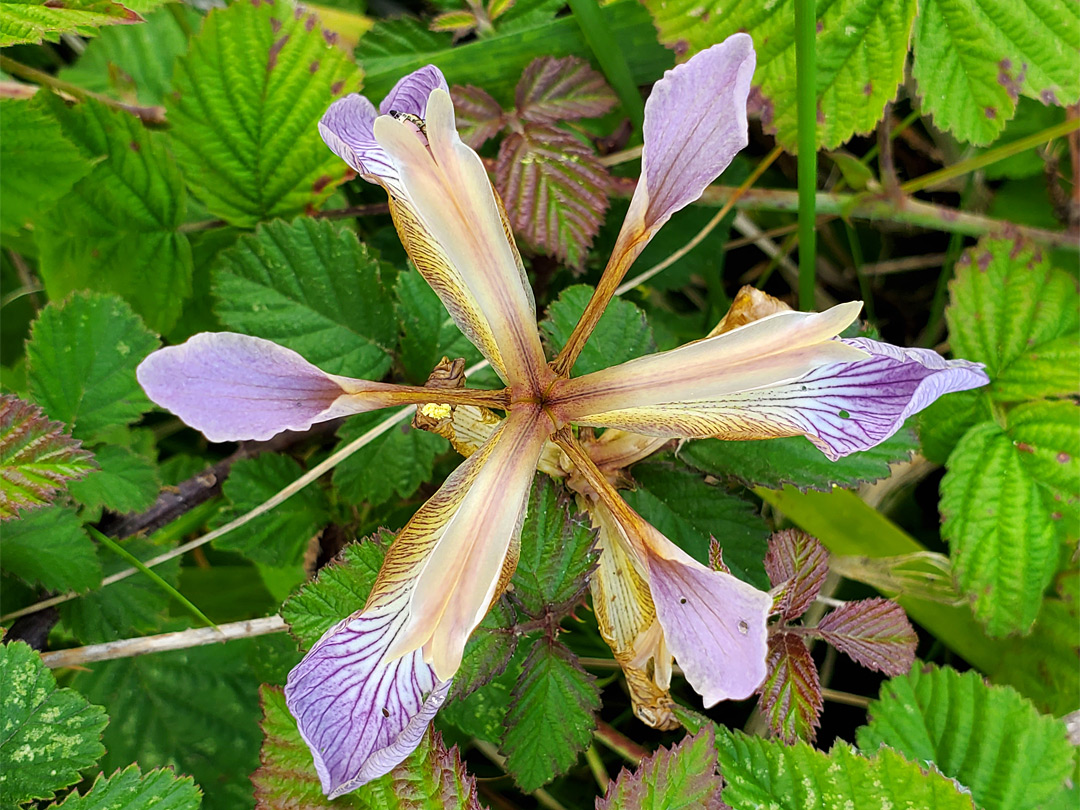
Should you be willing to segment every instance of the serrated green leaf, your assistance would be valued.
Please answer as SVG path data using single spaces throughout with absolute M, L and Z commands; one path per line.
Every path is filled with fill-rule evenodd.
M 946 312 L 952 350 L 956 356 L 985 363 L 992 382 L 990 391 L 996 400 L 1017 401 L 1049 396 L 1074 394 L 1080 385 L 1080 304 L 1076 280 L 1062 270 L 1051 267 L 1038 247 L 1013 240 L 985 238 L 958 260 L 956 277 L 950 284 L 950 304 Z
M 1007 430 L 1020 452 L 1021 463 L 1032 478 L 1046 487 L 1066 505 L 1076 505 L 1080 498 L 1080 414 L 1074 400 L 1040 401 L 1022 404 L 1010 410 L 1007 416 Z
M 461 665 L 454 677 L 450 695 L 451 699 L 465 698 L 503 673 L 516 652 L 519 637 L 514 631 L 516 613 L 504 598 L 497 601 L 471 635 L 465 646 Z
M 559 642 L 543 637 L 537 639 L 523 665 L 523 672 L 512 693 L 512 703 L 505 717 L 505 729 L 500 750 L 506 756 L 505 767 L 523 791 L 535 790 L 572 766 L 580 752 L 590 744 L 595 723 L 595 713 L 600 707 L 599 693 L 593 676 L 582 669 L 575 656 Z
M 353 233 L 327 221 L 301 218 L 291 223 L 275 222 L 260 226 L 254 235 L 241 237 L 235 247 L 220 254 L 213 277 L 214 311 L 224 324 L 232 329 L 274 341 L 296 351 L 328 373 L 378 380 L 390 367 L 390 355 L 397 343 L 397 324 L 392 299 L 383 282 L 378 261 Z
M 364 606 L 384 558 L 386 550 L 394 537 L 390 532 L 384 532 L 372 538 L 347 545 L 335 561 L 321 569 L 316 580 L 306 585 L 282 606 L 281 615 L 303 649 L 308 649 L 332 626 Z
M 140 572 L 85 595 L 79 599 L 66 602 L 59 607 L 61 620 L 68 631 L 84 644 L 101 643 L 134 636 L 147 635 L 161 630 L 170 602 L 170 595 L 157 584 Z M 163 549 L 145 539 L 133 538 L 117 542 L 142 561 L 161 553 Z M 108 549 L 101 548 L 102 570 L 106 576 L 115 574 L 130 567 L 129 562 Z M 171 560 L 156 566 L 152 569 L 174 588 L 178 584 L 180 568 L 179 560 Z
M 617 779 L 609 784 L 606 795 L 596 803 L 597 810 L 689 810 L 718 807 L 722 781 L 716 771 L 715 734 L 708 725 L 704 730 L 693 736 L 687 736 L 670 749 L 661 747 L 654 753 L 643 759 L 633 774 L 623 768 Z
M 856 134 L 870 132 L 882 117 L 884 105 L 895 97 L 903 76 L 909 38 L 916 11 L 915 0 L 880 3 L 869 0 L 837 0 L 817 3 L 815 94 L 818 112 L 816 137 L 818 148 L 835 149 Z M 691 55 L 740 31 L 751 33 L 757 53 L 757 67 L 752 84 L 760 89 L 763 104 L 762 122 L 776 133 L 778 141 L 787 148 L 795 147 L 797 106 L 794 11 L 794 0 L 770 3 L 742 0 L 732 3 L 719 0 L 648 0 L 646 4 L 656 21 L 662 43 Z
M 905 428 L 887 440 L 868 450 L 854 453 L 835 462 L 829 460 L 804 437 L 793 437 L 745 442 L 722 441 L 713 439 L 689 442 L 679 450 L 679 457 L 695 468 L 716 476 L 733 477 L 751 486 L 762 486 L 777 490 L 788 483 L 802 490 L 811 489 L 828 491 L 834 486 L 853 487 L 860 483 L 875 481 L 888 476 L 890 464 L 908 459 L 917 446 L 911 431 Z
M 102 739 L 108 751 L 98 766 L 107 773 L 138 760 L 143 769 L 170 766 L 191 775 L 205 790 L 203 806 L 206 810 L 236 810 L 252 805 L 249 775 L 257 766 L 259 745 L 257 685 L 245 662 L 251 638 L 219 644 L 93 664 L 90 672 L 78 672 L 72 684 L 92 701 L 104 705 L 112 720 Z
M 986 422 L 967 432 L 949 458 L 947 472 L 941 484 L 942 535 L 949 541 L 956 582 L 972 602 L 974 613 L 993 637 L 1029 630 L 1038 613 L 1042 598 L 1058 564 L 1059 531 L 1040 486 L 1027 474 L 1013 440 L 994 422 Z
M 994 141 L 1014 114 L 1019 94 L 1050 104 L 1063 105 L 1074 103 L 1080 95 L 1080 77 L 1075 69 L 1076 43 L 1080 38 L 1080 11 L 1070 0 L 1023 0 L 1014 3 L 997 0 L 924 0 L 914 31 L 914 60 L 912 73 L 917 83 L 923 110 L 932 115 L 937 128 L 950 131 L 959 140 L 983 145 Z
M 779 810 L 834 810 L 838 808 L 888 807 L 897 810 L 975 810 L 971 796 L 960 791 L 955 783 L 935 770 L 906 760 L 896 752 L 884 747 L 871 758 L 860 756 L 846 743 L 838 741 L 826 755 L 801 741 L 791 745 L 719 729 L 717 736 L 720 769 L 726 784 L 721 798 L 732 807 L 767 807 Z
M 512 698 L 512 692 L 521 676 L 521 665 L 525 657 L 524 648 L 519 645 L 503 673 L 465 697 L 447 701 L 436 717 L 436 724 L 445 729 L 448 725 L 456 732 L 497 745 L 505 730 L 505 720 Z
M 126 304 L 114 295 L 77 294 L 62 303 L 51 303 L 42 310 L 32 326 L 27 351 L 30 391 L 49 416 L 71 425 L 73 436 L 90 441 L 107 429 L 132 423 L 153 407 L 136 381 L 135 368 L 159 343 Z
M 35 219 L 65 195 L 73 185 L 90 171 L 93 165 L 65 136 L 57 121 L 29 100 L 0 99 L 0 116 L 4 123 L 4 136 L 0 144 L 0 229 L 11 234 Z
M 922 453 L 929 461 L 943 465 L 961 437 L 972 427 L 991 418 L 990 401 L 983 390 L 970 390 L 950 393 L 938 399 L 917 415 L 917 429 Z
M 615 298 L 605 311 L 581 353 L 573 369 L 576 376 L 592 373 L 655 351 L 655 343 L 644 312 L 632 303 Z M 560 351 L 583 313 L 593 291 L 588 285 L 574 285 L 563 290 L 556 301 L 549 305 L 545 319 L 540 323 L 540 329 L 552 355 Z
M 136 763 L 107 777 L 100 773 L 90 789 L 81 795 L 73 793 L 55 808 L 61 810 L 199 810 L 202 798 L 201 792 L 190 777 L 179 777 L 170 769 L 155 770 L 142 775 Z
M 1061 721 L 1038 713 L 1034 705 L 1011 688 L 987 685 L 976 671 L 960 673 L 953 669 L 924 665 L 882 684 L 879 698 L 868 706 L 869 723 L 857 731 L 858 746 L 870 755 L 885 744 L 915 762 L 932 762 L 942 773 L 968 788 L 981 810 L 1033 810 L 1044 807 L 1065 791 L 1073 766 L 1074 752 Z
M 4 696 L 0 710 L 0 801 L 6 807 L 36 799 L 51 799 L 56 791 L 80 780 L 79 771 L 91 766 L 105 752 L 99 738 L 108 721 L 101 707 L 92 705 L 72 688 L 58 689 L 54 677 L 42 662 L 37 652 L 20 640 L 0 645 L 0 693 Z
M 262 3 L 243 2 L 210 11 L 199 34 L 191 40 L 188 54 L 176 62 L 173 90 L 166 103 L 174 150 L 192 189 L 211 213 L 244 228 L 274 217 L 292 217 L 320 204 L 349 173 L 347 165 L 326 148 L 318 133 L 317 123 L 334 98 L 358 89 L 360 74 L 345 51 L 331 43 L 336 38 L 323 32 L 315 15 L 294 7 L 288 0 Z
M 762 561 L 766 552 L 769 533 L 768 528 L 753 506 L 742 498 L 705 482 L 704 477 L 670 460 L 651 460 L 633 466 L 631 473 L 638 485 L 637 489 L 623 493 L 627 502 L 658 529 L 700 562 L 707 564 L 710 538 L 715 537 L 722 548 L 724 561 L 735 575 L 759 587 L 768 588 L 768 583 Z
M 68 484 L 86 476 L 94 470 L 96 463 L 91 453 L 81 448 L 81 442 L 65 434 L 63 423 L 49 421 L 37 406 L 11 395 L 0 395 L 0 520 L 15 518 L 19 509 L 39 507 L 51 503 L 56 493 Z
M 396 495 L 407 499 L 426 481 L 431 478 L 436 457 L 447 451 L 449 444 L 446 439 L 436 434 L 412 427 L 408 422 L 391 428 L 340 463 L 334 470 L 333 482 L 341 497 L 352 503 L 359 504 L 381 505 Z M 382 411 L 350 417 L 337 431 L 341 447 L 358 438 L 386 418 Z
M 168 330 L 180 315 L 184 299 L 192 293 L 192 251 L 186 235 L 177 230 L 186 217 L 187 201 L 180 172 L 167 147 L 164 133 L 147 130 L 134 115 L 110 108 L 92 99 L 69 108 L 58 96 L 41 94 L 53 114 L 60 122 L 65 133 L 88 158 L 104 158 L 36 223 L 35 236 L 40 255 L 40 273 L 50 299 L 57 301 L 73 291 L 90 288 L 100 292 L 113 292 L 123 296 L 153 329 Z
M 511 132 L 501 144 L 495 166 L 495 185 L 505 204 L 508 218 L 514 232 L 534 249 L 579 269 L 583 267 L 586 252 L 598 232 L 608 205 L 608 195 L 611 182 L 608 172 L 592 149 L 570 133 L 550 125 L 527 123 L 518 131 Z
M 0 542 L 0 563 L 4 571 L 11 573 L 32 584 L 39 584 L 49 590 L 65 591 L 69 590 L 84 591 L 99 585 L 102 578 L 102 571 L 93 543 L 82 529 L 81 521 L 69 507 L 51 506 L 29 512 L 19 519 L 5 523 Z
M 587 587 L 587 575 L 595 565 L 594 532 L 587 522 L 570 514 L 569 505 L 554 482 L 546 476 L 536 476 L 521 534 L 521 548 L 518 566 L 513 578 L 512 600 L 530 615 L 539 619 L 547 610 L 563 611 L 571 609 Z
M 310 542 L 329 522 L 329 503 L 323 490 L 316 485 L 304 488 L 268 512 L 235 529 L 213 542 L 216 548 L 240 552 L 251 560 L 271 566 L 283 567 L 301 562 Z M 304 471 L 297 461 L 286 455 L 267 453 L 254 458 L 242 460 L 233 465 L 222 490 L 231 507 L 215 518 L 214 525 L 221 525 L 253 509 L 301 477 Z
M 97 26 L 140 22 L 140 17 L 131 10 L 110 0 L 66 0 L 62 3 L 51 3 L 46 0 L 1 0 L 0 48 L 18 44 L 37 44 L 43 41 L 58 42 L 60 33 L 75 33 L 85 36 L 94 35 Z
M 263 709 L 262 727 L 264 735 L 260 766 L 252 776 L 257 806 L 266 810 L 331 810 L 338 807 L 389 810 L 480 810 L 474 779 L 465 770 L 456 747 L 447 750 L 439 733 L 428 730 L 415 750 L 388 773 L 331 802 L 323 794 L 310 754 L 285 703 L 283 690 L 263 685 L 260 692 Z
M 436 294 L 418 272 L 401 272 L 397 278 L 395 289 L 401 336 L 399 358 L 408 379 L 415 384 L 424 384 L 432 370 L 444 356 L 452 359 L 464 358 L 468 367 L 482 358 L 480 353 L 461 332 Z
M 92 511 L 101 507 L 122 514 L 139 511 L 147 508 L 156 500 L 160 487 L 155 464 L 146 457 L 127 448 L 115 445 L 103 445 L 94 453 L 100 469 L 92 472 L 85 479 L 73 483 L 69 488 L 72 498 Z
M 767 658 L 767 676 L 759 690 L 761 695 L 759 707 L 774 734 L 779 738 L 790 743 L 798 739 L 813 741 L 820 723 L 823 701 L 817 669 L 809 650 L 801 638 L 791 633 L 777 633 L 769 639 Z
M 75 64 L 60 71 L 58 77 L 91 91 L 110 94 L 126 101 L 133 101 L 145 105 L 162 105 L 170 88 L 174 61 L 187 49 L 187 36 L 180 20 L 196 30 L 202 18 L 193 8 L 182 6 L 171 9 L 160 9 L 148 15 L 144 24 L 110 27 L 102 30 L 97 38 L 89 42 Z

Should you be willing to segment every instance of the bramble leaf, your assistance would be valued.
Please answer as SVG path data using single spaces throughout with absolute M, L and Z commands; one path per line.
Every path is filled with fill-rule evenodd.
M 1020 461 L 1029 476 L 1048 490 L 1054 506 L 1058 509 L 1076 509 L 1080 501 L 1080 414 L 1074 400 L 1026 402 L 1010 410 L 1007 417 L 1007 431 L 1019 452 Z
M 81 795 L 77 793 L 70 794 L 60 805 L 56 805 L 56 810 L 199 810 L 203 796 L 191 777 L 179 777 L 169 768 L 151 771 L 143 775 L 136 763 L 107 777 L 103 774 L 99 774 L 90 789 Z
M 623 493 L 627 502 L 666 536 L 702 563 L 708 563 L 710 537 L 716 537 L 723 549 L 723 561 L 736 576 L 760 587 L 768 586 L 761 560 L 767 549 L 768 529 L 753 505 L 746 500 L 719 487 L 707 483 L 701 475 L 674 462 L 654 459 L 635 465 L 631 472 L 638 485 L 637 489 Z
M 482 89 L 471 85 L 465 86 L 454 86 L 451 90 L 455 111 L 456 124 L 462 140 L 476 150 L 498 133 L 506 123 L 506 116 L 498 102 Z
M 830 461 L 804 437 L 791 437 L 748 442 L 734 442 L 711 439 L 689 442 L 679 451 L 679 457 L 692 466 L 717 477 L 732 477 L 749 485 L 779 489 L 788 483 L 802 490 L 813 489 L 828 491 L 834 486 L 853 487 L 860 483 L 875 481 L 888 476 L 890 464 L 907 459 L 918 446 L 910 429 L 901 429 L 898 433 L 871 449 L 850 454 L 835 462 Z
M 949 458 L 947 472 L 941 483 L 942 534 L 949 543 L 956 582 L 972 602 L 974 614 L 993 637 L 1027 631 L 1036 619 L 1043 593 L 1057 569 L 1060 521 L 1053 518 L 1045 490 L 1028 474 L 1014 441 L 995 422 L 984 422 L 966 433 Z
M 586 252 L 599 230 L 608 206 L 610 176 L 592 149 L 570 133 L 546 124 L 525 123 L 520 132 L 513 132 L 505 138 L 499 150 L 495 168 L 495 185 L 504 200 L 509 221 L 515 233 L 535 249 L 579 269 L 583 266 Z
M 281 615 L 289 626 L 291 633 L 303 649 L 308 649 L 330 628 L 364 606 L 384 558 L 386 550 L 393 539 L 393 533 L 384 531 L 370 538 L 347 545 L 336 560 L 321 569 L 316 580 L 305 585 L 282 606 Z
M 505 729 L 500 748 L 506 757 L 505 766 L 521 789 L 528 792 L 537 789 L 572 766 L 580 752 L 590 744 L 595 723 L 595 713 L 600 707 L 599 693 L 593 676 L 582 669 L 573 653 L 559 642 L 543 636 L 537 639 L 523 665 L 523 672 L 512 693 L 512 702 L 505 718 Z
M 882 117 L 884 105 L 895 98 L 899 84 L 903 81 L 908 42 L 916 10 L 916 0 L 880 3 L 869 0 L 844 0 L 817 5 L 816 61 L 817 148 L 833 149 L 857 134 L 870 132 Z M 753 36 L 758 62 L 752 85 L 759 90 L 763 125 L 776 132 L 779 143 L 792 150 L 795 144 L 797 103 L 795 53 L 794 0 L 764 4 L 750 0 L 731 3 L 712 0 L 703 4 L 697 0 L 648 0 L 646 4 L 653 16 L 663 43 L 689 56 L 742 30 Z
M 36 222 L 35 236 L 40 255 L 40 272 L 50 300 L 58 301 L 73 291 L 88 289 L 119 294 L 157 331 L 166 331 L 175 323 L 192 288 L 193 260 L 188 237 L 178 230 L 187 213 L 187 200 L 180 171 L 166 144 L 166 134 L 147 130 L 135 116 L 90 99 L 70 107 L 55 94 L 42 95 L 66 135 L 88 159 L 100 159 L 86 177 Z
M 153 407 L 136 380 L 135 368 L 159 343 L 126 304 L 114 295 L 77 294 L 62 303 L 51 303 L 42 310 L 32 326 L 27 349 L 28 378 L 31 394 L 50 416 L 72 426 L 72 435 L 83 440 L 93 440 L 109 428 L 132 423 Z
M 396 494 L 403 498 L 411 497 L 423 483 L 431 478 L 436 457 L 447 451 L 449 444 L 442 436 L 412 427 L 407 421 L 394 426 L 341 462 L 333 472 L 333 482 L 340 496 L 351 503 L 378 506 L 388 501 Z M 383 411 L 353 416 L 341 425 L 337 433 L 342 447 L 356 439 L 384 420 L 387 416 Z
M 774 588 L 786 583 L 780 602 L 780 613 L 783 619 L 790 621 L 802 615 L 815 600 L 828 574 L 828 553 L 817 539 L 798 529 L 787 529 L 775 533 L 770 537 L 764 564 L 770 583 Z
M 722 781 L 716 770 L 715 736 L 711 726 L 707 726 L 695 736 L 687 736 L 669 749 L 662 747 L 643 759 L 633 773 L 624 768 L 620 772 L 617 779 L 609 783 L 605 797 L 596 801 L 596 810 L 691 810 L 695 808 L 718 808 Z
M 378 380 L 390 367 L 390 355 L 397 343 L 397 322 L 391 296 L 384 286 L 379 262 L 353 233 L 328 221 L 300 218 L 291 223 L 274 222 L 261 225 L 254 235 L 241 237 L 236 246 L 220 255 L 213 276 L 214 311 L 226 327 L 285 345 L 329 373 Z
M 1023 0 L 1003 6 L 993 0 L 927 0 L 921 4 L 914 32 L 914 59 L 912 71 L 925 112 L 931 113 L 935 125 L 965 142 L 984 145 L 994 141 L 1014 115 L 1020 94 L 1048 104 L 1063 105 L 1074 103 L 1080 95 L 1080 77 L 1075 69 L 1076 43 L 1080 37 L 1080 12 L 1069 0 Z
M 521 553 L 513 581 L 512 601 L 533 618 L 539 618 L 550 612 L 557 615 L 571 610 L 582 596 L 587 586 L 587 576 L 595 564 L 594 533 L 589 524 L 580 517 L 571 514 L 558 486 L 547 476 L 536 476 L 521 534 Z
M 31 584 L 40 584 L 48 590 L 68 591 L 85 591 L 101 584 L 102 570 L 93 543 L 83 530 L 79 519 L 72 509 L 58 505 L 29 511 L 17 520 L 6 522 L 0 538 L 0 563 L 3 569 Z
M 442 357 L 463 358 L 468 366 L 481 359 L 480 353 L 461 332 L 436 294 L 418 272 L 400 272 L 395 287 L 400 325 L 400 345 L 399 358 L 409 380 L 415 384 L 423 384 Z
M 18 44 L 37 44 L 43 41 L 58 42 L 62 33 L 68 33 L 91 36 L 96 32 L 96 26 L 135 23 L 141 20 L 138 14 L 118 3 L 107 0 L 66 0 L 62 3 L 49 2 L 45 0 L 1 0 L 0 5 L 0 48 Z
M 772 636 L 768 643 L 766 679 L 759 690 L 761 696 L 759 707 L 774 734 L 789 744 L 798 739 L 813 741 L 820 723 L 823 701 L 817 669 L 809 650 L 804 642 L 796 634 L 780 632 Z
M 866 668 L 890 675 L 896 675 L 908 671 L 913 663 L 918 639 L 903 609 L 897 603 L 881 598 L 871 598 L 843 604 L 828 614 L 813 628 L 807 628 L 808 634 L 818 636 Z
M 944 774 L 968 788 L 979 808 L 987 810 L 1031 810 L 1049 806 L 1062 797 L 1073 767 L 1074 751 L 1062 722 L 1038 712 L 1033 704 L 1009 687 L 987 685 L 974 670 L 962 674 L 950 668 L 924 665 L 882 684 L 879 698 L 868 706 L 869 723 L 857 730 L 858 747 L 871 754 L 885 744 L 915 762 L 932 762 Z
M 503 673 L 516 652 L 519 637 L 514 631 L 516 614 L 505 598 L 498 600 L 474 631 L 466 644 L 461 666 L 454 677 L 450 695 L 450 699 L 465 698 Z
M 270 3 L 243 2 L 212 10 L 185 55 L 177 61 L 167 111 L 174 150 L 192 190 L 213 214 L 244 228 L 275 217 L 292 217 L 318 205 L 351 173 L 346 164 L 324 146 L 316 125 L 332 100 L 358 88 L 360 74 L 345 50 L 334 45 L 336 36 L 322 30 L 317 17 L 285 0 Z
M 285 703 L 283 691 L 277 687 L 263 686 L 260 691 L 263 713 L 262 728 L 264 735 L 260 766 L 252 776 L 257 806 L 260 810 L 291 810 L 302 807 L 306 810 L 332 810 L 336 808 L 379 808 L 383 810 L 481 810 L 473 777 L 465 770 L 456 747 L 447 750 L 439 733 L 429 730 L 414 751 L 388 773 L 331 802 L 323 794 L 310 754 Z
M 950 393 L 937 400 L 917 415 L 918 432 L 921 452 L 930 461 L 943 465 L 959 440 L 971 428 L 992 416 L 985 388 Z
M 573 369 L 576 376 L 604 369 L 655 351 L 655 342 L 644 312 L 633 303 L 615 298 L 605 311 L 581 353 Z M 592 288 L 586 285 L 574 285 L 563 290 L 556 301 L 548 307 L 546 316 L 539 327 L 552 355 L 561 350 L 581 316 L 593 292 Z
M 1064 271 L 1051 267 L 1037 246 L 1005 239 L 984 238 L 958 260 L 956 277 L 950 284 L 950 304 L 946 312 L 952 350 L 956 356 L 985 363 L 992 382 L 989 391 L 996 400 L 1019 401 L 1050 396 L 1074 394 L 1080 385 L 1080 302 L 1076 280 Z
M 576 119 L 600 117 L 610 111 L 618 102 L 618 98 L 605 81 L 602 75 L 593 69 L 585 60 L 571 56 L 560 58 L 549 56 L 534 59 L 525 70 L 516 87 L 515 97 L 517 112 L 526 122 L 556 124 Z
M 117 445 L 103 445 L 95 451 L 95 459 L 101 469 L 92 472 L 82 480 L 73 483 L 69 488 L 71 496 L 79 503 L 91 510 L 103 507 L 119 514 L 141 511 L 153 504 L 157 497 L 160 487 L 156 466 L 150 459 L 128 448 Z
M 38 799 L 51 799 L 56 791 L 79 781 L 79 771 L 92 766 L 105 750 L 100 741 L 102 731 L 109 722 L 101 706 L 92 705 L 74 689 L 57 687 L 55 679 L 32 648 L 21 640 L 0 645 L 0 692 L 4 697 L 0 705 L 0 773 L 0 801 L 6 807 Z
M 55 495 L 70 482 L 83 478 L 95 469 L 96 463 L 92 454 L 81 448 L 81 442 L 65 433 L 63 423 L 49 421 L 38 406 L 7 394 L 0 396 L 0 521 L 15 518 L 20 509 L 35 508 L 51 503 Z
M 215 547 L 239 552 L 253 561 L 276 567 L 285 567 L 302 562 L 310 542 L 330 522 L 329 505 L 324 491 L 315 485 L 304 488 L 270 511 L 233 530 L 214 541 Z M 282 454 L 266 453 L 256 457 L 238 461 L 233 466 L 221 490 L 231 505 L 214 520 L 215 525 L 221 525 L 253 509 L 299 478 L 305 472 L 297 461 Z
M 63 130 L 54 119 L 31 100 L 0 99 L 0 118 L 4 123 L 4 136 L 0 143 L 0 214 L 0 231 L 12 234 L 46 211 L 66 194 L 72 186 L 92 169 L 93 165 L 64 135 Z

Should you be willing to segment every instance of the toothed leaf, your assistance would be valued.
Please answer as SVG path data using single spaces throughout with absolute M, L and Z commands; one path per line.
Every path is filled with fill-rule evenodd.
M 823 701 L 817 669 L 809 650 L 801 638 L 791 633 L 778 633 L 769 639 L 767 658 L 767 676 L 759 691 L 761 695 L 759 707 L 774 734 L 786 742 L 791 743 L 798 739 L 813 742 L 820 723 Z
M 843 604 L 825 616 L 811 632 L 846 654 L 864 667 L 890 675 L 895 675 L 908 671 L 913 663 L 918 639 L 902 607 L 893 602 L 882 598 L 872 598 Z
M 596 71 L 584 60 L 571 56 L 560 58 L 550 56 L 534 59 L 525 70 L 517 84 L 515 97 L 518 114 L 528 122 L 554 124 L 584 118 L 596 118 L 609 112 L 618 102 L 618 98 L 605 81 L 602 75 Z
M 782 596 L 780 613 L 785 620 L 793 620 L 802 615 L 815 600 L 828 574 L 828 553 L 817 539 L 798 529 L 788 529 L 774 533 L 770 538 L 764 564 L 770 583 L 774 587 L 787 583 Z
M 609 783 L 605 796 L 596 803 L 597 810 L 719 810 L 722 780 L 716 771 L 715 737 L 711 726 L 707 726 L 695 736 L 687 736 L 670 748 L 661 747 L 640 762 L 636 770 L 632 773 L 625 768 L 620 771 L 617 779 Z

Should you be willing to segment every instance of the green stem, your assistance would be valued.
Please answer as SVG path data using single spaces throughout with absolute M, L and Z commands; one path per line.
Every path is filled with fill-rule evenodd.
M 802 310 L 814 310 L 816 240 L 815 197 L 817 181 L 816 119 L 816 53 L 815 49 L 816 21 L 815 0 L 795 0 L 797 115 L 799 226 L 799 303 Z
M 92 526 L 86 526 L 88 530 L 93 537 L 153 581 L 159 588 L 167 593 L 201 621 L 217 630 L 217 625 L 213 622 L 196 606 L 156 573 L 114 540 Z
M 845 221 L 844 225 L 852 256 L 852 261 L 859 287 L 861 296 L 864 302 L 865 319 L 872 323 L 876 320 L 872 292 L 869 282 L 863 270 L 864 261 L 861 244 L 857 231 L 850 223 Z
M 605 20 L 597 0 L 568 0 L 570 8 L 586 42 L 589 46 L 607 79 L 619 97 L 639 136 L 642 132 L 644 119 L 644 104 L 627 62 L 615 38 L 611 36 L 608 24 Z

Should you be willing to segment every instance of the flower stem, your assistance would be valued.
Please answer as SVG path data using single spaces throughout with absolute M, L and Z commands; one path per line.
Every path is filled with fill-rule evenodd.
M 797 111 L 799 227 L 799 303 L 802 310 L 814 309 L 816 237 L 815 211 L 817 176 L 816 125 L 816 56 L 815 47 L 816 21 L 815 0 L 795 0 Z

